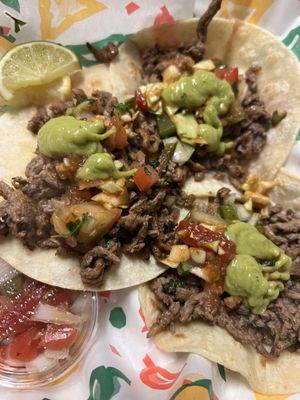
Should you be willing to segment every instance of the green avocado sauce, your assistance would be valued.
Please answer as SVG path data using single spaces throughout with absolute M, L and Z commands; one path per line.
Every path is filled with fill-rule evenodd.
M 109 153 L 97 153 L 90 156 L 85 162 L 78 170 L 76 175 L 77 179 L 81 180 L 88 181 L 99 179 L 107 179 L 111 177 L 115 178 L 115 179 L 123 177 L 128 178 L 133 175 L 136 171 L 136 169 L 125 171 L 120 171 L 116 166 Z
M 94 122 L 79 120 L 71 116 L 63 116 L 51 119 L 39 130 L 37 139 L 40 152 L 46 156 L 52 157 L 65 156 L 71 154 L 78 154 L 84 156 L 89 156 L 92 154 L 102 151 L 102 146 L 100 142 L 110 136 L 115 131 L 115 127 L 104 133 L 105 127 L 103 121 Z
M 221 138 L 223 133 L 223 128 L 219 116 L 225 115 L 234 99 L 234 93 L 229 83 L 216 77 L 214 73 L 202 70 L 198 70 L 191 76 L 182 78 L 171 84 L 163 91 L 162 96 L 165 102 L 169 105 L 175 107 L 183 108 L 189 111 L 193 111 L 204 105 L 203 118 L 205 123 L 199 124 L 192 114 L 176 114 L 174 117 L 174 123 L 177 129 L 177 133 L 181 140 L 190 144 L 195 145 L 202 142 L 208 145 L 207 150 L 221 155 L 230 144 L 221 142 Z
M 228 226 L 226 234 L 236 245 L 236 250 L 237 254 L 227 268 L 225 283 L 225 291 L 231 295 L 243 297 L 251 310 L 255 314 L 259 314 L 263 313 L 271 301 L 277 298 L 279 294 L 284 288 L 283 281 L 288 280 L 290 276 L 289 271 L 292 263 L 291 258 L 284 254 L 282 250 L 273 243 L 262 234 L 253 226 L 243 222 L 237 222 Z M 267 262 L 267 265 L 261 264 L 256 260 Z

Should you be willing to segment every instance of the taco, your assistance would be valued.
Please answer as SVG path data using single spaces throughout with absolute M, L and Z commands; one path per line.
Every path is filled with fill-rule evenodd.
M 178 234 L 181 239 L 181 251 L 184 246 L 189 253 L 183 262 L 171 265 L 177 269 L 170 270 L 139 289 L 139 298 L 149 331 L 148 335 L 161 350 L 176 352 L 194 352 L 243 375 L 254 390 L 264 393 L 274 394 L 298 392 L 300 388 L 298 376 L 300 372 L 299 356 L 300 286 L 299 282 L 300 270 L 300 178 L 282 171 L 278 175 L 277 184 L 269 197 L 277 202 L 267 200 L 268 205 L 262 206 L 264 196 L 261 188 L 271 185 L 256 178 L 256 184 L 250 184 L 239 198 L 226 187 L 219 189 L 215 197 L 207 197 L 208 193 L 202 192 L 202 198 L 198 197 L 190 214 L 179 223 Z M 252 204 L 249 212 L 249 194 L 252 189 Z M 199 194 L 196 183 L 193 190 Z M 216 188 L 212 181 L 212 192 Z M 255 274 L 254 265 L 259 266 Z M 291 209 L 291 204 L 298 213 Z
M 176 229 L 180 208 L 189 208 L 195 198 L 182 190 L 188 179 L 200 181 L 207 171 L 215 170 L 220 178 L 227 173 L 232 184 L 239 188 L 248 175 L 255 172 L 265 179 L 273 177 L 285 160 L 294 141 L 299 122 L 299 71 L 295 57 L 271 35 L 250 25 L 216 19 L 207 34 L 208 26 L 222 3 L 214 0 L 208 10 L 199 20 L 184 21 L 143 31 L 135 35 L 117 50 L 113 43 L 101 51 L 89 46 L 95 56 L 102 62 L 112 61 L 109 66 L 103 64 L 83 71 L 74 82 L 73 97 L 70 101 L 38 108 L 36 115 L 29 109 L 7 113 L 1 117 L 2 147 L 0 195 L 5 198 L 0 207 L 1 227 L 0 256 L 13 266 L 33 278 L 55 285 L 75 289 L 97 288 L 101 290 L 128 287 L 151 279 L 165 271 L 166 267 L 161 261 L 166 259 L 177 240 Z M 282 74 L 283 59 L 286 73 Z

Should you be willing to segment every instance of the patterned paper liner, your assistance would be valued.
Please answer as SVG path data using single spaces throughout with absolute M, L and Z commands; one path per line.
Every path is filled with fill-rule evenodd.
M 28 392 L 17 392 L 0 389 L 0 400 L 64 400 L 68 399 L 81 400 L 139 399 L 166 400 L 207 400 L 300 400 L 300 394 L 268 396 L 253 392 L 239 375 L 227 370 L 221 365 L 216 365 L 196 355 L 182 354 L 167 354 L 160 351 L 145 338 L 147 332 L 138 302 L 136 288 L 112 293 L 106 292 L 100 294 L 102 304 L 99 330 L 99 334 L 87 357 L 56 385 Z M 106 44 L 110 40 L 121 43 L 133 32 L 144 26 L 169 22 L 177 18 L 185 18 L 200 14 L 207 6 L 209 0 L 159 0 L 153 1 L 138 0 L 134 1 L 118 0 L 103 1 L 92 0 L 4 0 L 0 0 L 0 55 L 16 44 L 25 41 L 43 39 L 57 41 L 66 45 L 76 53 L 85 67 L 96 63 L 86 49 L 85 42 L 89 41 L 96 45 Z M 226 18 L 240 18 L 262 26 L 281 37 L 284 43 L 300 58 L 300 2 L 296 0 L 224 0 L 220 15 Z M 291 170 L 300 173 L 300 132 L 286 167 Z

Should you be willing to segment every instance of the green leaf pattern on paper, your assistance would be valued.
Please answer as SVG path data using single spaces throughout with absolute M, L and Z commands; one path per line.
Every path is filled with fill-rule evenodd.
M 126 324 L 126 316 L 122 308 L 121 307 L 117 307 L 111 310 L 109 320 L 113 327 L 119 329 L 123 328 Z
M 95 60 L 94 57 L 89 51 L 86 46 L 86 44 L 81 44 L 83 45 L 68 45 L 67 47 L 71 50 L 76 54 L 80 61 L 82 66 L 89 67 L 96 64 L 99 64 L 99 61 Z M 113 34 L 108 37 L 102 40 L 90 43 L 94 46 L 99 48 L 105 46 L 109 41 L 114 42 L 114 43 L 119 45 L 124 42 L 127 38 L 131 36 L 132 35 L 115 34 Z
M 7 12 L 4 13 L 4 14 L 13 20 L 14 24 L 14 29 L 15 33 L 18 33 L 20 31 L 21 27 L 21 26 L 26 25 L 26 22 L 19 19 L 18 19 L 9 13 Z
M 300 26 L 298 26 L 290 31 L 289 33 L 283 41 L 283 43 L 295 53 L 299 60 L 300 60 Z
M 218 363 L 217 364 L 218 370 L 220 375 L 225 382 L 226 382 L 226 371 L 224 366 Z
M 129 386 L 132 382 L 119 370 L 113 367 L 100 366 L 92 371 L 89 384 L 90 394 L 88 400 L 109 400 L 113 398 L 120 390 L 121 385 L 120 384 L 119 379 L 124 380 Z
M 0 0 L 0 2 L 8 7 L 12 8 L 13 9 L 19 13 L 20 11 L 20 5 L 18 0 Z

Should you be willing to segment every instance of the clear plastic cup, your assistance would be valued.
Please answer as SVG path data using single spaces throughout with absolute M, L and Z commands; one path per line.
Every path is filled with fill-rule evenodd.
M 74 297 L 76 297 L 70 307 L 71 312 L 82 317 L 83 321 L 77 326 L 78 332 L 76 339 L 69 349 L 69 355 L 64 359 L 57 360 L 51 364 L 50 362 L 45 363 L 43 368 L 43 359 L 41 359 L 41 364 L 37 369 L 35 365 L 30 370 L 18 361 L 8 360 L 1 357 L 0 364 L 0 385 L 13 389 L 30 389 L 52 384 L 64 377 L 73 368 L 77 365 L 81 358 L 85 355 L 92 343 L 96 333 L 97 327 L 97 320 L 99 303 L 97 293 L 93 292 L 74 292 Z

